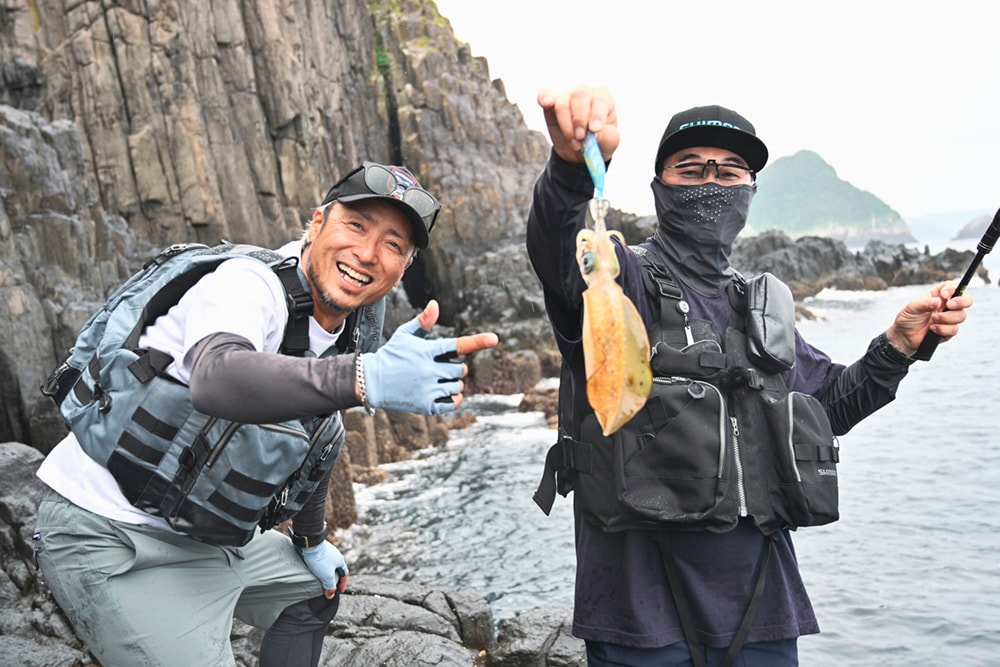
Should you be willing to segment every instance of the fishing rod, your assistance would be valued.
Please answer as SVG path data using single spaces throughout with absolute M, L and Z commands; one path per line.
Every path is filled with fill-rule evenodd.
M 991 223 L 987 228 L 977 246 L 977 253 L 954 292 L 953 298 L 961 296 L 983 259 L 993 248 L 1000 236 L 1000 210 L 998 210 Z M 929 329 L 918 349 L 912 357 L 917 360 L 929 361 L 941 340 L 941 336 Z M 947 311 L 947 306 L 942 310 Z

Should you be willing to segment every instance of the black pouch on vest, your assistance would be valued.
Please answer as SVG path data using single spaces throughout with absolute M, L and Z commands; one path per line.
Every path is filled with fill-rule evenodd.
M 839 459 L 839 449 L 824 409 L 816 397 L 792 391 L 783 399 L 766 399 L 766 413 L 773 436 L 775 465 L 779 483 L 771 489 L 771 500 L 776 515 L 791 527 L 802 527 L 828 524 L 839 519 L 837 463 Z
M 732 528 L 734 522 L 719 517 L 736 517 L 735 500 L 727 492 L 732 464 L 728 459 L 728 422 L 724 400 L 718 388 L 706 382 L 685 378 L 655 378 L 651 393 L 643 409 L 611 437 L 605 438 L 593 414 L 582 420 L 580 436 L 583 442 L 573 442 L 575 447 L 586 449 L 586 456 L 577 456 L 578 461 L 588 460 L 589 466 L 578 465 L 575 492 L 585 518 L 605 531 L 667 528 L 721 532 Z
M 650 363 L 654 376 L 678 376 L 699 379 L 711 379 L 717 377 L 719 373 L 726 366 L 726 357 L 718 343 L 713 340 L 699 340 L 682 349 L 678 349 L 662 341 L 655 344 L 651 356 Z
M 746 282 L 746 318 L 747 353 L 754 365 L 769 373 L 779 373 L 791 369 L 795 360 L 794 313 L 794 300 L 789 287 L 773 275 L 765 272 Z

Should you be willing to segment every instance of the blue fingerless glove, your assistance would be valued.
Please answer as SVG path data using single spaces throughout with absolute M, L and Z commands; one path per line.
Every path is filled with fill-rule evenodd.
M 425 339 L 427 332 L 421 328 L 417 317 L 397 328 L 387 343 L 376 352 L 361 355 L 366 396 L 370 407 L 425 414 L 439 414 L 455 409 L 451 396 L 460 393 L 463 370 L 462 363 L 455 361 L 456 338 Z
M 307 548 L 295 547 L 309 570 L 319 579 L 324 590 L 335 590 L 341 576 L 346 576 L 348 572 L 346 561 L 340 551 L 329 542 L 324 540 L 315 546 Z

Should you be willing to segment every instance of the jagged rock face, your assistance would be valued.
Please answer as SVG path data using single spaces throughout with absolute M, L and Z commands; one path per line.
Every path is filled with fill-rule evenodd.
M 501 322 L 528 317 L 534 322 L 511 341 L 527 347 L 547 335 L 537 285 L 523 251 L 523 228 L 533 182 L 547 158 L 547 140 L 527 128 L 499 82 L 490 80 L 487 63 L 455 40 L 449 24 L 430 2 L 224 0 L 202 3 L 169 0 L 149 4 L 11 0 L 0 14 L 0 104 L 0 148 L 5 158 L 0 169 L 0 327 L 0 434 L 48 449 L 62 432 L 61 420 L 37 392 L 38 385 L 72 341 L 76 331 L 107 294 L 157 248 L 179 241 L 217 242 L 221 239 L 275 246 L 294 237 L 331 184 L 364 159 L 407 165 L 445 204 L 426 250 L 403 280 L 410 307 L 420 307 L 432 296 L 442 303 L 442 324 L 457 330 L 501 328 Z
M 20 59 L 41 73 L 34 108 L 48 119 L 69 119 L 78 125 L 103 208 L 122 215 L 137 234 L 160 246 L 180 239 L 216 242 L 220 237 L 275 245 L 299 227 L 299 211 L 317 203 L 332 180 L 365 155 L 388 159 L 388 120 L 378 90 L 374 25 L 365 2 L 245 2 L 231 1 L 204 3 L 172 1 L 133 6 L 88 2 L 15 3 L 8 16 L 2 62 Z
M 37 114 L 0 106 L 0 239 L 0 427 L 0 438 L 52 444 L 65 430 L 51 403 L 37 391 L 40 383 L 55 364 L 58 353 L 68 348 L 80 327 L 101 302 L 106 286 L 115 284 L 128 275 L 128 259 L 135 242 L 121 218 L 108 213 L 98 204 L 86 171 L 82 145 L 74 124 L 66 121 L 47 122 Z

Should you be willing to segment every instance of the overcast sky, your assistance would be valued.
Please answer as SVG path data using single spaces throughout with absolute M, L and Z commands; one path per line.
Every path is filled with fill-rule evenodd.
M 641 214 L 652 213 L 651 181 L 656 145 L 670 116 L 677 111 L 710 103 L 731 107 L 749 119 L 769 148 L 772 160 L 806 149 L 817 152 L 844 180 L 879 197 L 906 218 L 947 211 L 996 211 L 1000 203 L 1000 58 L 994 7 L 983 0 L 953 0 L 935 3 L 894 0 L 837 1 L 779 0 L 700 2 L 696 0 L 506 0 L 500 4 L 465 0 L 436 0 L 440 13 L 450 20 L 456 37 L 488 61 L 491 76 L 502 80 L 511 101 L 518 104 L 530 128 L 544 129 L 535 99 L 538 89 L 569 90 L 580 83 L 608 86 L 616 98 L 622 137 L 604 192 L 615 207 Z

